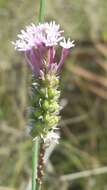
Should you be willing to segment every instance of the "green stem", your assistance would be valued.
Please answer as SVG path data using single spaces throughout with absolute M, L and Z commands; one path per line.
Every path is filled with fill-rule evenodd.
M 45 13 L 45 0 L 40 0 L 40 5 L 39 16 L 39 20 L 38 18 L 39 22 L 43 22 Z
M 32 190 L 41 190 L 41 186 L 39 186 L 41 185 L 37 186 L 37 180 L 36 182 L 37 174 L 37 169 L 38 163 L 39 149 L 39 139 L 35 139 L 37 140 L 33 140 L 33 148 L 32 163 Z M 42 22 L 44 18 L 45 8 L 45 0 L 40 0 L 40 5 L 39 16 L 38 21 L 41 22 Z
M 41 185 L 39 185 L 38 188 L 38 190 L 41 190 Z
M 37 185 L 36 181 L 37 175 L 37 171 L 38 157 L 38 156 L 39 142 L 39 141 L 40 140 L 37 139 L 33 140 L 33 147 L 32 160 L 32 190 L 36 190 Z

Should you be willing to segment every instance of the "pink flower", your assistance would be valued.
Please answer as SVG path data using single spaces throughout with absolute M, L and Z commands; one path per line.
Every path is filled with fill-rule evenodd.
M 53 68 L 56 70 L 56 73 L 59 72 L 63 64 L 65 59 L 69 52 L 70 47 L 74 47 L 73 41 L 70 41 L 70 39 L 66 42 L 65 38 L 62 35 L 63 31 L 61 30 L 60 29 L 60 25 L 57 25 L 54 20 L 53 22 L 40 24 L 36 26 L 35 24 L 31 24 L 30 26 L 27 26 L 25 30 L 21 30 L 21 33 L 17 35 L 18 39 L 16 42 L 12 42 L 15 47 L 16 50 L 20 51 L 25 52 L 25 57 L 26 55 L 27 62 L 30 66 L 32 70 L 32 71 L 37 77 L 40 76 L 41 70 L 43 71 L 44 69 L 45 62 L 47 61 L 48 68 L 47 71 L 48 71 Z M 63 46 L 61 57 L 59 64 L 56 64 L 55 56 L 56 52 L 56 48 L 59 44 L 62 48 Z M 47 59 L 46 57 L 47 54 Z
M 64 40 L 60 42 L 60 46 L 63 47 L 61 55 L 61 57 L 60 61 L 58 65 L 58 70 L 59 72 L 61 68 L 64 63 L 65 60 L 68 55 L 69 55 L 70 49 L 71 48 L 75 46 L 74 43 L 74 41 L 70 41 L 70 38 L 68 38 L 67 42 L 64 37 L 63 39 Z

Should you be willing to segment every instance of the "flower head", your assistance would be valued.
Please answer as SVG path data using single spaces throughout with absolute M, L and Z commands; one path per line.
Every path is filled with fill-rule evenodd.
M 32 71 L 37 77 L 40 76 L 41 71 L 45 72 L 45 68 L 48 73 L 53 68 L 56 68 L 53 70 L 56 70 L 56 74 L 58 73 L 64 61 L 64 58 L 62 61 L 62 57 L 66 57 L 64 52 L 63 51 L 64 55 L 65 56 L 61 55 L 61 60 L 60 62 L 56 64 L 55 56 L 56 52 L 56 46 L 61 45 L 59 46 L 64 47 L 61 49 L 65 49 L 69 50 L 72 47 L 74 47 L 73 41 L 70 41 L 70 39 L 66 42 L 65 38 L 62 35 L 63 31 L 61 30 L 60 29 L 60 25 L 57 25 L 54 20 L 53 22 L 48 23 L 48 22 L 41 24 L 40 23 L 36 26 L 35 24 L 31 24 L 30 26 L 27 26 L 25 30 L 21 30 L 21 33 L 17 35 L 18 39 L 16 42 L 12 42 L 15 47 L 16 50 L 20 51 L 25 52 L 27 62 L 30 66 L 32 70 Z
M 46 46 L 52 46 L 57 45 L 58 42 L 62 39 L 61 35 L 62 31 L 60 31 L 60 26 L 55 24 L 55 22 L 52 22 L 48 23 L 40 24 L 37 26 L 33 24 L 30 24 L 32 25 L 26 27 L 25 31 L 23 30 L 21 30 L 21 34 L 19 34 L 17 35 L 19 39 L 15 42 L 17 43 L 12 43 L 14 44 L 16 49 L 20 51 L 24 51 L 29 50 L 34 47 L 35 48 L 37 48 L 39 44 L 43 43 Z

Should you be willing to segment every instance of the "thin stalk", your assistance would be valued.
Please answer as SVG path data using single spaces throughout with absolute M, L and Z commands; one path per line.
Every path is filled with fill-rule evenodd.
M 39 189 L 38 190 L 41 188 L 43 177 L 44 163 L 44 157 L 45 151 L 44 142 L 41 142 L 39 150 L 39 156 L 38 165 L 38 169 L 37 173 L 38 179 L 37 178 L 38 182 L 38 187 Z
M 33 153 L 32 158 L 32 190 L 41 190 L 41 185 L 37 185 L 37 172 L 38 164 L 39 150 L 39 139 L 35 139 L 34 141 L 33 139 L 33 151 L 32 155 Z M 45 11 L 45 0 L 40 0 L 40 5 L 39 16 L 38 20 L 39 22 L 43 22 Z
M 43 22 L 45 13 L 45 0 L 40 0 L 40 5 L 39 16 L 39 20 L 38 18 L 39 22 Z
M 39 185 L 38 190 L 41 190 L 41 185 Z
M 38 156 L 39 142 L 39 141 L 40 140 L 37 139 L 33 140 L 33 147 L 32 160 L 32 190 L 36 190 L 37 185 L 36 181 L 37 175 L 37 171 L 38 157 Z

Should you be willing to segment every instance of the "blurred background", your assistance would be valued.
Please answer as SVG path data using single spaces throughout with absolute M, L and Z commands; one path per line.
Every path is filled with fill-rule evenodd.
M 62 119 L 60 123 L 61 131 L 61 136 L 60 143 L 55 147 L 50 147 L 49 154 L 50 156 L 45 169 L 46 174 L 44 178 L 44 189 L 55 190 L 107 190 L 107 116 L 107 0 L 53 0 L 55 1 L 46 0 L 46 12 L 45 21 L 56 20 L 62 27 L 65 31 L 65 34 L 75 41 L 76 46 L 72 49 L 71 54 L 65 65 L 62 73 L 61 86 L 62 90 L 61 103 L 64 107 L 61 113 Z M 16 35 L 20 30 L 32 22 L 36 23 L 38 18 L 39 6 L 39 0 L 0 0 L 0 190 L 31 190 L 30 186 L 31 180 L 31 159 L 32 143 L 30 137 L 27 136 L 26 127 L 26 112 L 28 104 L 28 93 L 31 80 L 31 74 L 25 64 L 23 56 L 14 50 L 11 41 L 15 41 Z M 93 170 L 95 168 L 99 168 L 99 170 Z M 90 175 L 91 171 L 95 175 Z M 83 175 L 85 170 L 85 176 Z

